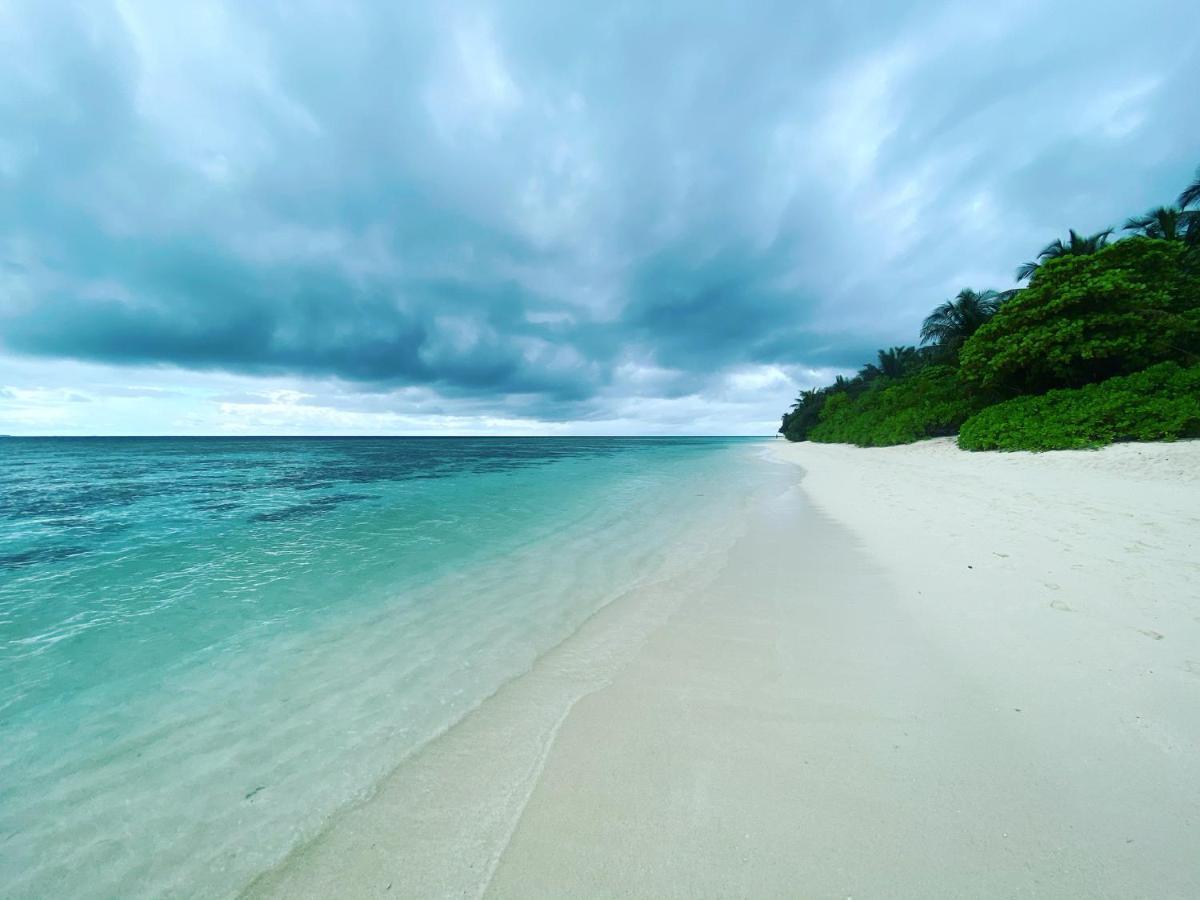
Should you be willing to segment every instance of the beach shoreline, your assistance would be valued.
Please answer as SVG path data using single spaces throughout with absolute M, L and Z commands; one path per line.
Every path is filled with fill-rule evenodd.
M 720 571 L 726 554 L 739 535 L 742 520 L 762 494 L 771 495 L 782 481 L 796 477 L 786 466 L 767 466 L 748 479 L 737 479 L 746 492 L 703 487 L 713 501 L 703 509 L 722 512 L 721 520 L 707 516 L 688 525 L 663 523 L 674 534 L 669 551 L 654 575 L 597 610 L 576 631 L 538 658 L 527 672 L 506 683 L 471 712 L 409 756 L 360 803 L 340 811 L 315 838 L 299 845 L 278 865 L 261 874 L 240 894 L 245 897 L 298 896 L 372 896 L 383 890 L 389 896 L 434 897 L 481 896 L 555 742 L 558 729 L 580 699 L 606 686 L 640 649 L 644 641 Z M 726 463 L 735 472 L 741 459 L 758 453 L 751 445 Z
M 883 450 L 777 442 L 760 451 L 774 466 L 773 484 L 731 520 L 730 543 L 704 570 L 664 585 L 657 606 L 640 597 L 602 611 L 579 632 L 436 742 L 372 800 L 342 817 L 324 837 L 252 886 L 250 896 L 497 896 L 888 896 L 1055 896 L 1188 897 L 1200 893 L 1195 809 L 1200 807 L 1200 611 L 1196 554 L 1200 523 L 1200 441 L 1047 454 L 968 454 L 938 440 Z M 614 625 L 630 615 L 641 617 L 637 630 Z

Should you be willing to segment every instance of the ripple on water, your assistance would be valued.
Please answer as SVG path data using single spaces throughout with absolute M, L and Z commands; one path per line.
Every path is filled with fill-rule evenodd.
M 142 896 L 231 893 L 318 828 L 331 812 L 361 796 L 406 753 L 458 719 L 625 587 L 656 570 L 676 528 L 702 502 L 717 502 L 739 445 L 721 441 L 577 439 L 517 440 L 103 440 L 7 442 L 0 470 L 0 772 L 0 881 L 17 895 Z M 713 484 L 703 501 L 681 485 Z

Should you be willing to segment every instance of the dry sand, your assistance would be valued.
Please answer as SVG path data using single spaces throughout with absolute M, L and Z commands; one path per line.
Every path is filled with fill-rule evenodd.
M 317 846 L 255 886 L 255 893 L 284 895 L 558 897 L 1044 897 L 1197 898 L 1200 887 L 1200 442 L 1036 455 L 962 454 L 947 440 L 882 450 L 803 444 L 769 446 L 780 477 L 736 524 L 736 539 L 708 572 L 691 573 L 686 597 L 610 611 L 438 741 L 378 800 L 353 813 Z M 644 619 L 632 632 L 617 622 L 633 615 Z

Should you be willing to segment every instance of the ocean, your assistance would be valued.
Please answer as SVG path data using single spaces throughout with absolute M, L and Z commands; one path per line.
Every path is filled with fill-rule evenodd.
M 744 496 L 756 440 L 710 438 L 82 438 L 0 440 L 0 896 L 231 896 L 321 830 L 337 811 L 362 799 L 409 755 L 457 722 L 603 607 L 661 573 L 714 545 L 682 537 L 703 522 L 719 537 L 720 510 Z

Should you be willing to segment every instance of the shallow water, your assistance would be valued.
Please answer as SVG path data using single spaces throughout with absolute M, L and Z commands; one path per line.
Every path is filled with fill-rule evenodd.
M 0 894 L 94 896 L 229 895 L 319 830 L 333 812 L 364 795 L 406 755 L 455 722 L 613 598 L 655 575 L 687 523 L 735 498 L 739 482 L 727 477 L 753 449 L 746 441 L 723 439 L 0 439 Z

